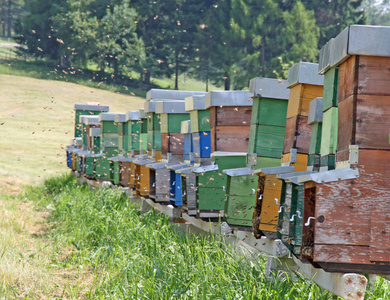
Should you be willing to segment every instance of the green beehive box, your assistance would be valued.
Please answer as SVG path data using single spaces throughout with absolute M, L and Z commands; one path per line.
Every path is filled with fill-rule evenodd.
M 80 116 L 83 115 L 98 115 L 103 112 L 108 112 L 110 107 L 106 106 L 95 105 L 81 104 L 76 104 L 74 105 L 75 115 L 75 137 L 81 137 L 82 135 L 80 120 Z
M 190 119 L 190 115 L 185 109 L 185 101 L 166 101 L 162 102 L 156 102 L 156 111 L 160 113 L 161 127 L 161 133 L 181 133 L 181 122 L 186 121 Z
M 287 99 L 271 99 L 267 98 L 255 97 L 253 103 L 251 124 L 258 124 L 274 126 L 278 126 L 285 127 L 286 123 L 287 105 L 288 103 L 288 93 L 286 93 Z
M 226 189 L 227 185 L 227 175 L 223 173 L 224 169 L 238 168 L 246 166 L 246 153 L 238 153 L 216 152 L 212 154 L 212 160 L 218 168 L 214 170 L 203 172 L 193 169 L 196 173 L 196 186 L 198 190 L 197 195 L 197 207 L 198 215 L 202 218 L 202 211 L 208 211 L 212 210 L 220 212 L 224 210 Z M 214 216 L 218 218 L 218 213 Z M 202 170 L 202 166 L 198 169 Z M 211 194 L 205 194 L 203 193 L 213 193 Z M 213 199 L 214 195 L 217 199 Z
M 252 219 L 253 211 L 256 200 L 256 193 L 258 182 L 258 175 L 246 175 L 242 176 L 227 176 L 227 191 L 230 191 L 227 196 L 224 209 L 224 218 L 230 225 L 245 226 L 252 226 Z
M 335 154 L 337 147 L 338 125 L 338 107 L 332 107 L 324 112 L 323 115 L 322 131 L 321 140 L 321 149 L 320 153 L 322 157 L 330 154 Z
M 291 209 L 290 213 L 289 226 L 290 230 L 289 231 L 288 246 L 291 251 L 296 255 L 300 255 L 301 251 L 302 241 L 303 215 L 304 195 L 304 185 L 302 184 L 297 185 L 292 183 L 292 188 Z
M 142 122 L 141 117 L 144 116 L 144 110 L 142 109 L 138 111 L 129 111 L 126 113 L 126 117 L 127 123 L 125 123 L 126 125 L 126 130 L 127 138 L 125 144 L 125 149 L 123 149 L 127 152 L 134 151 L 140 151 L 140 138 Z
M 255 153 L 259 156 L 269 157 L 274 158 L 281 158 L 283 149 L 285 134 L 285 127 L 254 124 L 251 125 L 248 152 L 249 153 Z
M 310 143 L 309 150 L 309 154 L 318 154 L 321 152 L 321 148 L 322 128 L 322 123 L 314 123 L 316 124 L 312 124 L 311 131 Z
M 330 68 L 324 75 L 324 87 L 323 94 L 322 111 L 324 112 L 328 110 L 329 108 L 338 106 L 338 82 L 339 84 L 338 68 Z
M 210 110 L 192 110 L 194 111 L 190 111 L 191 127 L 191 132 L 201 132 L 210 131 Z

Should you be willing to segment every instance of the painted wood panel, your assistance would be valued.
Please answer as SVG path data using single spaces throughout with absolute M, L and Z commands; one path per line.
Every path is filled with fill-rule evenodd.
M 321 147 L 322 127 L 322 123 L 315 123 L 311 125 L 311 133 L 309 150 L 308 154 L 319 154 L 320 152 Z
M 298 116 L 295 116 L 288 119 L 287 120 L 286 124 L 285 137 L 283 149 L 283 154 L 289 153 L 291 149 L 295 147 L 296 139 L 296 135 L 298 123 Z
M 282 187 L 282 181 L 276 178 L 276 175 L 266 175 L 265 178 L 264 185 L 263 194 L 258 196 L 262 198 L 261 209 L 259 229 L 262 231 L 268 231 L 276 233 L 277 229 L 279 213 L 281 193 Z
M 248 152 L 248 146 L 250 130 L 250 125 L 246 126 L 218 126 L 211 129 L 211 142 L 212 152 L 218 151 L 235 152 Z
M 305 185 L 304 197 L 303 220 L 304 225 L 302 228 L 302 242 L 301 255 L 302 259 L 313 259 L 314 249 L 314 232 L 315 228 L 314 224 L 314 220 L 312 220 L 307 224 L 310 217 L 315 217 L 315 210 L 316 184 L 312 182 L 306 182 Z
M 390 160 L 390 151 L 380 150 L 359 150 L 359 166 L 360 178 L 329 183 L 318 184 L 316 202 L 315 245 L 333 245 L 344 247 L 341 256 L 328 256 L 328 252 L 322 253 L 315 249 L 315 260 L 345 263 L 351 257 L 355 257 L 359 247 L 371 247 L 373 259 L 388 259 L 381 253 L 387 253 L 390 248 L 390 241 L 387 230 L 389 222 L 386 210 L 378 215 L 378 206 L 382 208 L 389 207 L 390 203 L 390 191 L 388 181 L 390 170 L 384 162 Z M 354 258 L 353 263 L 369 264 L 370 255 L 363 258 Z M 324 222 L 320 223 L 317 219 L 322 215 Z M 385 236 L 381 241 L 381 234 Z
M 307 154 L 309 152 L 310 142 L 311 129 L 311 125 L 308 125 L 308 116 L 295 116 L 287 120 L 286 127 L 284 144 L 283 149 L 283 154 L 289 153 L 291 148 L 296 148 L 299 153 Z
M 214 106 L 210 108 L 210 128 L 221 126 L 249 126 L 251 121 L 252 111 L 252 106 L 236 106 L 238 107 L 230 106 L 224 106 L 222 107 L 218 106 Z
M 197 209 L 202 210 L 223 210 L 224 208 L 225 195 L 225 191 L 223 191 L 222 187 L 198 187 L 197 194 Z
M 354 68 L 358 70 L 358 84 L 357 93 L 367 95 L 390 96 L 390 87 L 389 83 L 390 73 L 390 57 L 369 56 L 365 56 L 361 55 L 363 56 L 359 56 L 358 64 L 358 68 Z
M 323 113 L 323 119 L 322 128 L 323 126 L 321 141 L 321 151 L 320 149 L 321 156 L 323 156 L 336 153 L 337 146 L 338 130 L 338 107 L 332 107 Z
M 338 113 L 338 123 L 339 123 L 338 127 L 337 148 L 338 152 L 349 149 L 349 145 L 355 145 L 355 128 L 356 124 L 355 122 L 356 118 L 355 111 L 355 105 L 354 96 L 352 95 L 343 101 L 339 102 Z
M 339 66 L 339 77 L 338 100 L 339 103 L 356 93 L 357 77 L 357 73 L 355 70 L 359 62 L 358 56 L 351 56 L 344 62 Z
M 271 99 L 254 97 L 253 102 L 253 106 L 251 124 L 258 124 L 274 126 L 286 126 L 286 120 L 288 101 L 285 100 Z
M 288 105 L 286 116 L 287 119 L 294 117 L 300 114 L 301 100 L 304 90 L 303 91 L 303 86 L 302 84 L 298 84 L 291 88 L 290 91 Z
M 250 140 L 255 139 L 255 152 L 249 152 L 251 153 L 255 153 L 259 156 L 274 158 L 281 158 L 283 149 L 285 133 L 285 128 L 279 126 L 257 125 L 251 125 L 252 129 L 255 127 L 255 133 L 250 132 L 256 136 L 250 136 Z
M 324 87 L 323 94 L 322 111 L 325 111 L 332 107 L 337 107 L 338 105 L 337 96 L 338 98 L 338 85 L 339 79 L 338 72 L 338 68 L 331 68 L 331 69 L 327 71 L 324 75 Z
M 196 132 L 209 131 L 210 131 L 210 110 L 195 110 L 190 112 L 191 128 L 192 133 Z

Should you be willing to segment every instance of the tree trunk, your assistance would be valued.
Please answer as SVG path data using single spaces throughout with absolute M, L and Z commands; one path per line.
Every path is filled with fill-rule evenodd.
M 265 37 L 263 34 L 261 44 L 261 57 L 262 73 L 262 77 L 266 77 L 266 67 L 265 50 Z
M 144 82 L 146 85 L 150 85 L 151 74 L 150 70 L 146 70 L 146 72 L 144 74 Z
M 8 32 L 8 37 L 11 37 L 12 21 L 12 1 L 10 0 L 8 0 L 8 21 L 7 19 L 8 26 L 8 30 L 7 34 Z
M 175 88 L 173 89 L 178 90 L 178 84 L 179 68 L 179 58 L 178 51 L 175 51 Z
M 206 73 L 206 92 L 208 92 L 209 78 L 209 66 L 210 62 L 208 58 L 207 62 Z
M 228 75 L 226 73 L 225 76 L 226 80 L 225 78 L 224 89 L 225 91 L 229 91 L 230 89 L 230 79 Z

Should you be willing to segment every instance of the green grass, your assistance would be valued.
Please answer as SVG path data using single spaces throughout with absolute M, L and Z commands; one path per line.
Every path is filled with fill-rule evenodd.
M 58 245 L 72 245 L 73 251 L 63 260 L 53 259 L 48 268 L 74 268 L 89 269 L 93 274 L 93 283 L 85 294 L 86 298 L 95 299 L 108 297 L 114 299 L 313 299 L 330 299 L 330 294 L 321 290 L 318 286 L 301 279 L 294 283 L 288 276 L 274 281 L 266 281 L 264 277 L 265 260 L 261 257 L 249 259 L 232 252 L 223 240 L 219 240 L 212 236 L 183 235 L 172 229 L 166 216 L 153 212 L 142 213 L 129 203 L 127 198 L 123 193 L 109 189 L 90 191 L 87 186 L 77 186 L 74 177 L 64 176 L 46 180 L 43 187 L 30 189 L 24 197 L 37 200 L 40 206 L 46 206 L 51 212 L 49 223 L 51 227 L 50 238 Z M 76 285 L 66 292 L 71 297 L 77 297 L 80 292 Z M 9 291 L 16 287 L 8 286 Z

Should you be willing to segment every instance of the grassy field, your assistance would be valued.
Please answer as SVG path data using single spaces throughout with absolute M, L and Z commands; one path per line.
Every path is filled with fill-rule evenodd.
M 1 98 L 0 123 L 0 174 L 1 182 L 11 182 L 34 183 L 42 182 L 42 179 L 67 171 L 64 160 L 64 147 L 69 144 L 74 132 L 74 103 L 98 102 L 103 105 L 110 105 L 110 112 L 125 112 L 143 107 L 144 99 L 138 97 L 128 96 L 69 83 L 56 81 L 41 80 L 25 77 L 4 75 L 0 75 Z

